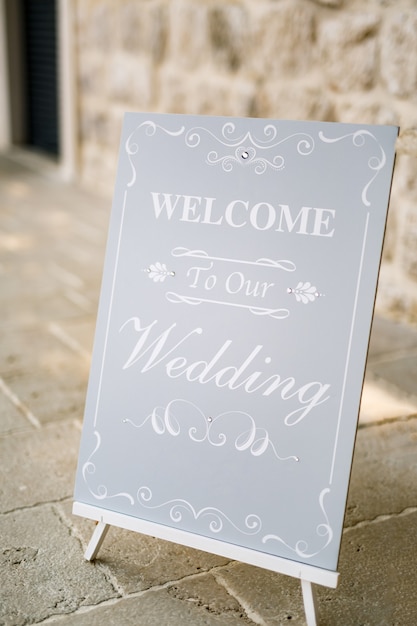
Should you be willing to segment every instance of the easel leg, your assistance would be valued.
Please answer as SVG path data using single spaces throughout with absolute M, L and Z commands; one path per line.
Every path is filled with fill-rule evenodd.
M 301 579 L 301 583 L 303 598 L 307 626 L 318 626 L 318 614 L 315 594 L 315 590 L 313 584 L 309 581 Z
M 98 522 L 85 552 L 84 556 L 86 560 L 90 561 L 95 559 L 102 544 L 106 536 L 107 532 L 110 526 L 102 521 Z

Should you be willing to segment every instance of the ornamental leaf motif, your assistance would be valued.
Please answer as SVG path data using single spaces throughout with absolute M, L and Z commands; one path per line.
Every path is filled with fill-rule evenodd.
M 312 285 L 309 281 L 304 282 L 300 281 L 295 288 L 288 288 L 287 291 L 290 294 L 294 294 L 297 302 L 302 302 L 303 304 L 307 304 L 315 301 L 319 297 L 324 295 L 318 292 L 316 286 Z
M 156 282 L 163 282 L 169 276 L 173 276 L 176 274 L 173 272 L 168 270 L 166 264 L 159 262 L 154 263 L 156 264 L 151 264 L 147 270 L 149 278 Z

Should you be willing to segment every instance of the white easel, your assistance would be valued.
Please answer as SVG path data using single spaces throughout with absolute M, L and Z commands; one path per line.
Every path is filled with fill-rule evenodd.
M 239 546 L 150 522 L 74 501 L 73 513 L 89 519 L 95 520 L 97 524 L 84 555 L 86 560 L 91 561 L 95 559 L 111 525 L 169 541 L 229 558 L 300 579 L 307 626 L 318 626 L 319 622 L 314 583 L 336 589 L 339 573 L 304 564 Z

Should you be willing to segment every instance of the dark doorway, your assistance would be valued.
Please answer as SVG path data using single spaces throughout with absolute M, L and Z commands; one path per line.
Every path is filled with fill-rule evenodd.
M 57 17 L 56 0 L 5 0 L 9 84 L 10 96 L 10 127 L 12 143 L 16 145 L 31 147 L 55 157 L 59 152 L 58 86 L 57 65 Z
M 22 29 L 24 50 L 23 61 L 24 65 L 25 95 L 25 116 L 24 125 L 26 129 L 25 144 L 53 155 L 58 155 L 59 149 L 58 122 L 58 110 L 57 51 L 57 39 L 56 6 L 55 0 L 23 0 L 22 13 Z

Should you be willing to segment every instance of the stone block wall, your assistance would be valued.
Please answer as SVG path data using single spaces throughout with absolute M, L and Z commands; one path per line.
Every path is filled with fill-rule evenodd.
M 79 174 L 85 183 L 110 195 L 114 182 L 122 117 L 127 109 L 161 112 L 264 117 L 397 125 L 401 126 L 388 226 L 377 301 L 377 312 L 417 324 L 417 0 L 76 0 L 74 4 L 79 134 Z

